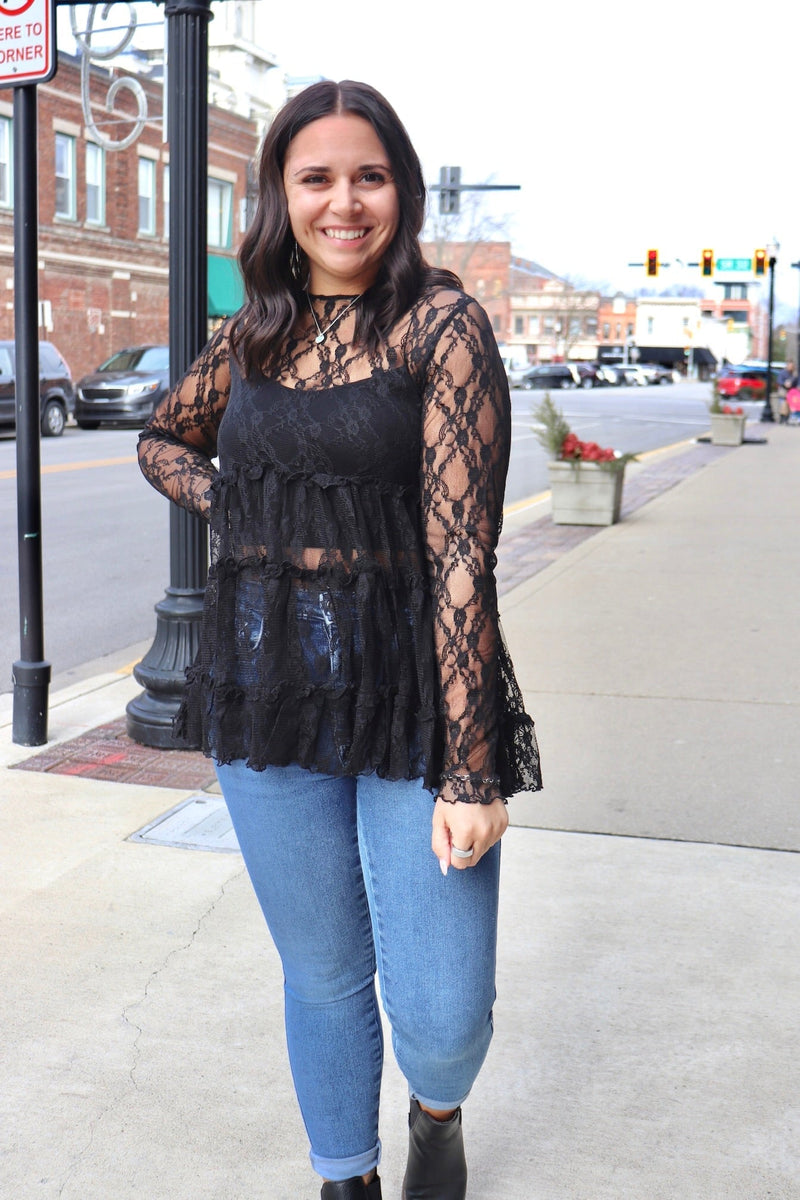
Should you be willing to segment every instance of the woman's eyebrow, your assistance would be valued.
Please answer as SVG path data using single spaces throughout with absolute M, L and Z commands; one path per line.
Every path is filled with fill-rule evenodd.
M 291 173 L 291 177 L 294 178 L 305 173 L 312 172 L 328 172 L 332 169 L 330 165 L 318 163 L 309 163 L 301 166 Z M 391 168 L 386 160 L 378 162 L 359 164 L 355 169 L 360 172 L 379 169 L 391 173 Z

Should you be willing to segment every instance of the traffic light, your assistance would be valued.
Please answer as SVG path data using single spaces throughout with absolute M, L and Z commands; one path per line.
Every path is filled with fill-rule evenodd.
M 654 277 L 658 275 L 659 267 L 659 262 L 658 251 L 655 249 L 650 249 L 647 251 L 646 262 L 646 273 L 648 277 Z
M 766 249 L 756 249 L 754 257 L 754 274 L 757 276 L 762 276 L 766 274 L 767 258 Z
M 460 210 L 460 191 L 461 167 L 440 167 L 439 211 L 443 214 L 458 214 Z
M 712 250 L 708 249 L 704 249 L 702 252 L 701 269 L 702 276 L 709 277 L 713 275 L 714 265 L 714 255 Z

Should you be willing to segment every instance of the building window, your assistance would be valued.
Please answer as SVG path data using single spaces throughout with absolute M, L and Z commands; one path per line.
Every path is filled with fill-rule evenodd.
M 89 141 L 86 145 L 86 220 L 89 224 L 104 225 L 105 221 L 105 167 L 104 152 L 101 147 Z
M 222 248 L 230 248 L 232 244 L 232 212 L 233 184 L 213 179 L 208 179 L 208 244 L 213 247 Z
M 618 321 L 616 324 L 616 330 L 615 337 L 618 342 L 621 338 L 621 325 Z
M 652 335 L 654 331 L 654 317 L 647 317 L 647 334 Z
M 634 332 L 634 328 L 633 324 L 627 324 L 627 337 L 632 339 Z
M 608 322 L 603 324 L 603 339 L 607 341 L 610 337 L 610 326 Z
M 55 215 L 62 218 L 74 220 L 76 215 L 75 158 L 75 138 L 56 132 L 55 139 Z
M 529 316 L 529 336 L 535 338 L 539 336 L 540 324 L 540 319 L 538 315 Z
M 163 171 L 163 236 L 168 240 L 170 235 L 170 170 L 169 165 L 165 165 Z
M 520 316 L 515 316 L 514 321 L 514 332 L 515 336 L 524 336 L 524 317 Z
M 747 284 L 724 284 L 724 300 L 747 300 Z
M 597 334 L 598 322 L 596 316 L 587 316 L 585 322 L 585 326 L 587 337 L 596 338 Z
M 12 143 L 12 120 L 7 117 L 0 117 L 0 206 L 9 208 L 13 206 L 13 166 Z
M 155 199 L 156 165 L 152 159 L 139 157 L 138 162 L 138 191 L 139 217 L 138 230 L 140 234 L 155 234 Z
M 500 334 L 502 331 L 502 320 L 500 314 L 495 314 L 492 318 L 492 322 L 493 330 L 496 334 Z

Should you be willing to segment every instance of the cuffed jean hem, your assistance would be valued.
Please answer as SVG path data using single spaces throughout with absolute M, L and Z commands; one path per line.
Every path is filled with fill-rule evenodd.
M 335 1182 L 347 1180 L 366 1175 L 379 1165 L 381 1156 L 381 1143 L 379 1139 L 375 1146 L 369 1151 L 343 1159 L 327 1158 L 317 1155 L 312 1150 L 309 1156 L 313 1169 L 325 1179 Z
M 454 1110 L 460 1107 L 467 1099 L 469 1092 L 464 1095 L 460 1100 L 449 1100 L 445 1101 L 438 1099 L 429 1098 L 411 1089 L 409 1093 L 411 1099 L 416 1100 L 420 1105 L 438 1112 L 444 1112 Z

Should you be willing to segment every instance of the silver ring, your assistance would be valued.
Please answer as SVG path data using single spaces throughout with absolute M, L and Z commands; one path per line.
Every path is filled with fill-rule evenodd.
M 474 846 L 466 850 L 460 849 L 451 844 L 451 851 L 454 856 L 460 859 L 470 859 L 474 854 Z

